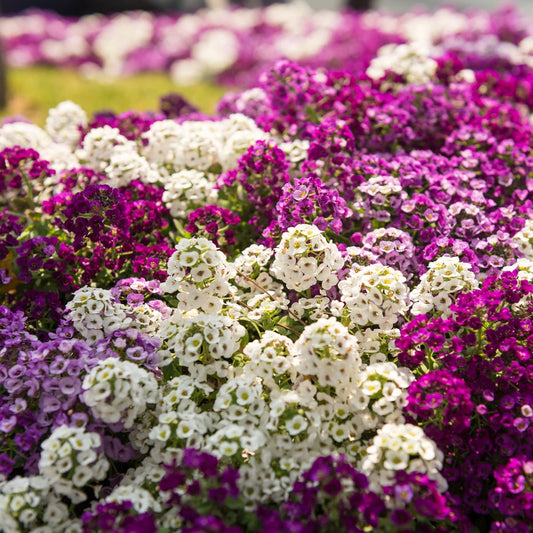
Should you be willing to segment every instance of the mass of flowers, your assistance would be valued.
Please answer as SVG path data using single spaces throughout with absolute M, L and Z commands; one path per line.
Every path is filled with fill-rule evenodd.
M 283 58 L 263 71 L 253 87 L 225 95 L 213 117 L 201 114 L 176 94 L 163 97 L 159 111 L 87 114 L 70 100 L 50 110 L 45 126 L 7 119 L 0 128 L 0 527 L 2 533 L 181 532 L 269 533 L 376 532 L 528 533 L 533 516 L 533 40 L 522 19 L 509 12 L 506 16 L 457 14 L 454 37 L 432 33 L 435 48 L 426 50 L 402 43 L 388 44 L 362 69 L 315 68 Z M 378 14 L 364 16 L 381 27 Z
M 166 72 L 179 84 L 189 84 L 206 79 L 237 87 L 250 87 L 265 69 L 270 68 L 274 60 L 285 58 L 314 69 L 324 67 L 357 73 L 368 68 L 371 61 L 377 58 L 368 74 L 377 79 L 389 69 L 406 77 L 406 82 L 429 82 L 436 67 L 435 58 L 451 53 L 460 61 L 474 62 L 484 70 L 494 65 L 531 63 L 533 23 L 512 9 L 504 7 L 493 13 L 474 9 L 463 12 L 444 6 L 433 13 L 419 10 L 400 14 L 372 11 L 362 13 L 327 9 L 314 11 L 306 0 L 288 0 L 260 8 L 247 8 L 230 5 L 215 9 L 204 9 L 191 13 L 171 11 L 156 13 L 135 11 L 109 15 L 93 14 L 77 18 L 61 16 L 53 12 L 33 9 L 14 15 L 0 17 L 0 33 L 7 63 L 15 67 L 42 64 L 79 69 L 88 76 L 111 78 L 146 71 Z

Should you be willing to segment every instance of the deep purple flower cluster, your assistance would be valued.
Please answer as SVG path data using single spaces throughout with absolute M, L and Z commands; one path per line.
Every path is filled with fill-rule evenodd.
M 400 471 L 395 474 L 395 484 L 383 486 L 383 493 L 394 503 L 393 508 L 388 517 L 391 523 L 401 531 L 432 532 L 439 532 L 444 533 L 449 530 L 447 526 L 455 522 L 461 527 L 466 517 L 460 516 L 447 499 L 447 495 L 439 492 L 435 481 L 430 479 L 424 473 Z
M 438 442 L 441 450 L 453 453 L 458 441 L 464 438 L 465 433 L 469 431 L 474 410 L 474 404 L 471 398 L 471 390 L 463 379 L 454 376 L 448 369 L 437 369 L 422 375 L 409 386 L 407 401 L 404 411 L 408 416 L 410 422 L 415 423 L 422 426 L 427 436 Z
M 105 175 L 101 174 L 90 168 L 81 167 L 65 170 L 60 173 L 58 181 L 54 189 L 54 194 L 50 199 L 44 200 L 42 205 L 43 213 L 48 214 L 53 214 L 70 201 L 73 195 L 83 190 L 90 185 L 96 185 L 105 180 Z
M 54 236 L 49 237 L 37 236 L 22 241 L 19 246 L 14 249 L 16 259 L 13 267 L 16 271 L 15 294 L 7 294 L 7 302 L 13 302 L 14 308 L 23 310 L 32 322 L 47 330 L 59 322 L 63 312 L 63 297 L 79 287 L 76 277 L 77 273 L 75 252 L 72 246 L 59 241 L 58 237 Z
M 12 148 L 6 148 L 0 152 L 0 194 L 11 202 L 20 203 L 20 199 L 24 198 L 29 207 L 33 207 L 33 199 L 41 184 L 36 185 L 31 181 L 37 181 L 42 180 L 47 176 L 51 176 L 55 174 L 54 170 L 50 168 L 49 162 L 41 159 L 38 152 L 32 149 L 21 148 L 19 145 Z
M 241 219 L 249 224 L 257 234 L 261 235 L 261 230 L 273 220 L 277 199 L 281 196 L 284 185 L 290 181 L 290 177 L 288 173 L 289 164 L 283 151 L 273 143 L 260 140 L 253 144 L 239 159 L 237 168 L 225 172 L 218 177 L 217 184 L 221 198 L 227 197 L 237 201 L 238 213 Z
M 293 486 L 290 498 L 277 509 L 270 509 L 260 507 L 257 513 L 263 524 L 260 533 L 289 531 L 297 533 L 342 531 L 347 532 L 361 532 L 372 528 L 377 531 L 406 532 L 437 532 L 444 533 L 448 531 L 446 524 L 458 521 L 458 516 L 450 507 L 445 496 L 439 493 L 436 482 L 419 473 L 397 472 L 394 484 L 383 487 L 383 494 L 379 495 L 368 489 L 368 481 L 365 475 L 359 472 L 343 457 L 336 458 L 329 456 L 316 458 L 312 465 Z
M 236 238 L 236 229 L 238 229 L 241 219 L 237 213 L 216 205 L 206 205 L 206 206 L 198 208 L 189 214 L 188 219 L 189 223 L 185 228 L 187 232 L 194 236 L 206 238 L 213 241 L 214 244 L 223 251 L 228 252 L 235 250 Z
M 122 275 L 137 275 L 164 279 L 166 275 L 162 268 L 172 251 L 166 232 L 168 227 L 168 211 L 162 204 L 162 189 L 136 181 L 120 189 L 97 183 L 99 175 L 81 170 L 81 176 L 89 182 L 82 191 L 73 194 L 68 190 L 74 186 L 74 176 L 65 176 L 65 190 L 46 204 L 46 212 L 57 214 L 52 224 L 63 231 L 62 238 L 65 242 L 58 243 L 58 255 L 64 263 L 48 270 L 53 272 L 59 285 L 64 285 L 57 275 L 68 266 L 74 273 L 76 288 L 99 278 L 101 287 L 108 286 Z
M 181 95 L 177 93 L 170 93 L 160 98 L 160 107 L 161 111 L 167 119 L 174 119 L 184 115 L 189 116 L 193 114 L 199 113 L 199 110 L 189 102 Z
M 460 498 L 465 513 L 487 514 L 496 518 L 517 515 L 514 506 L 508 514 L 495 498 L 494 502 L 489 497 L 498 481 L 495 470 L 514 458 L 530 457 L 533 443 L 533 379 L 533 342 L 531 314 L 533 309 L 533 286 L 526 281 L 519 281 L 516 271 L 507 271 L 496 277 L 488 277 L 479 290 L 459 295 L 449 319 L 417 317 L 404 327 L 396 344 L 401 351 L 398 357 L 400 364 L 420 369 L 420 365 L 441 369 L 421 376 L 410 387 L 406 412 L 423 425 L 445 454 L 446 459 L 443 474 L 450 484 L 450 491 Z M 513 506 L 520 505 L 519 499 L 514 499 Z M 524 501 L 525 513 L 530 504 Z
M 77 251 L 83 248 L 88 241 L 100 244 L 106 248 L 111 248 L 118 244 L 117 233 L 127 231 L 128 220 L 125 215 L 126 204 L 119 190 L 106 185 L 89 185 L 81 192 L 74 195 L 61 211 L 62 219 L 57 219 L 56 224 L 62 229 L 73 235 L 73 247 Z M 115 231 L 109 231 L 109 227 L 116 227 Z
M 81 136 L 80 143 L 88 132 L 95 128 L 107 126 L 118 129 L 121 135 L 130 140 L 139 141 L 142 139 L 142 134 L 149 130 L 150 126 L 157 120 L 165 118 L 162 113 L 145 113 L 133 111 L 127 111 L 123 113 L 117 114 L 112 111 L 103 111 L 95 114 L 92 120 L 84 129 Z
M 158 529 L 152 514 L 150 512 L 138 513 L 133 507 L 132 502 L 128 501 L 119 502 L 99 503 L 94 510 L 88 510 L 83 513 L 81 517 L 83 526 L 83 533 L 92 533 L 96 531 L 103 533 L 157 533 Z
M 347 531 L 354 532 L 362 531 L 369 526 L 374 528 L 378 526 L 380 516 L 385 515 L 386 509 L 384 502 L 380 497 L 368 489 L 368 481 L 365 475 L 360 473 L 347 461 L 328 456 L 316 459 L 310 469 L 301 476 L 301 481 L 295 482 L 289 501 L 282 504 L 279 510 L 263 509 L 258 512 L 265 526 L 261 531 L 319 532 Z M 349 485 L 350 491 L 346 490 Z
M 307 129 L 302 134 L 302 138 L 309 141 L 309 148 L 307 152 L 307 158 L 301 165 L 302 172 L 309 177 L 319 176 L 326 183 L 335 181 L 344 182 L 352 173 L 352 162 L 355 149 L 355 142 L 353 134 L 346 121 L 336 116 L 332 117 L 324 116 L 318 125 L 311 121 L 307 123 Z
M 243 530 L 236 525 L 240 517 L 234 510 L 238 509 L 237 500 L 239 493 L 237 482 L 239 475 L 238 471 L 231 467 L 223 467 L 215 456 L 205 452 L 200 452 L 187 447 L 183 452 L 182 460 L 178 463 L 167 466 L 167 472 L 160 482 L 158 487 L 163 491 L 168 491 L 170 495 L 166 503 L 178 507 L 180 516 L 183 520 L 182 531 L 188 531 L 192 533 L 198 531 L 222 531 L 228 533 L 238 533 Z
M 520 457 L 513 457 L 505 464 L 497 468 L 494 472 L 496 487 L 489 493 L 489 499 L 495 508 L 499 510 L 505 519 L 492 524 L 491 532 L 509 531 L 524 532 L 529 530 L 533 516 L 533 462 L 530 458 Z

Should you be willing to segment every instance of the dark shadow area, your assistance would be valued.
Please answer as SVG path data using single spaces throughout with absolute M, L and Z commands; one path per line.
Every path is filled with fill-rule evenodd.
M 205 6 L 206 2 L 202 0 L 2 0 L 0 4 L 4 14 L 11 14 L 18 13 L 31 8 L 50 10 L 65 16 L 81 16 L 93 13 L 109 14 L 110 13 L 137 10 L 160 12 L 175 10 L 189 12 Z M 230 4 L 242 6 L 256 7 L 260 5 L 266 6 L 276 3 L 287 3 L 283 1 L 267 0 L 233 0 Z M 372 8 L 372 0 L 346 0 L 346 7 L 358 10 L 365 10 Z

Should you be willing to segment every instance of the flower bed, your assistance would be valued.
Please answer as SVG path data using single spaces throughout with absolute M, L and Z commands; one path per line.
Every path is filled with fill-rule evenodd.
M 387 55 L 407 59 L 393 72 L 382 57 L 363 72 L 317 70 L 283 59 L 264 72 L 255 87 L 225 96 L 215 117 L 201 115 L 176 94 L 163 98 L 157 113 L 103 113 L 89 119 L 76 104 L 66 101 L 50 111 L 45 127 L 11 121 L 0 127 L 0 440 L 0 529 L 5 532 L 194 532 L 453 531 L 528 532 L 533 514 L 533 321 L 533 171 L 530 66 L 495 55 L 447 54 L 432 60 L 401 45 Z M 528 36 L 501 23 L 511 43 Z
M 376 11 L 363 13 L 327 10 L 313 11 L 304 0 L 253 9 L 237 8 L 199 11 L 190 14 L 129 12 L 113 15 L 91 15 L 78 18 L 62 17 L 52 12 L 29 10 L 19 15 L 0 17 L 0 31 L 8 65 L 20 67 L 41 64 L 79 69 L 90 76 L 114 77 L 146 71 L 167 71 L 178 84 L 194 83 L 208 78 L 230 86 L 247 87 L 255 84 L 260 73 L 271 66 L 276 59 L 287 58 L 312 68 L 327 67 L 356 73 L 366 69 L 379 50 L 388 44 L 413 44 L 418 55 L 437 57 L 450 53 L 488 68 L 501 62 L 522 63 L 526 57 L 531 65 L 531 39 L 522 40 L 533 33 L 532 22 L 513 9 L 504 8 L 493 13 L 477 10 L 458 11 L 452 8 L 442 8 L 434 12 L 414 11 L 399 15 Z M 386 49 L 381 52 L 383 59 L 376 72 L 393 64 L 404 69 L 408 67 L 410 53 L 390 56 Z

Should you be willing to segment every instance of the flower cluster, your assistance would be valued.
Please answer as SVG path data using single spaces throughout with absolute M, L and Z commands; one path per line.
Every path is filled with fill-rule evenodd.
M 82 384 L 83 391 L 82 400 L 90 409 L 93 415 L 98 419 L 108 424 L 119 424 L 128 430 L 132 427 L 135 419 L 143 414 L 149 404 L 155 404 L 158 399 L 158 392 L 157 383 L 153 375 L 136 364 L 129 361 L 123 361 L 113 357 L 108 357 L 97 364 L 86 376 Z
M 178 309 L 185 312 L 194 309 L 202 310 L 209 313 L 216 313 L 221 310 L 222 303 L 221 298 L 227 295 L 230 291 L 229 281 L 235 274 L 234 270 L 228 262 L 224 254 L 209 240 L 203 237 L 195 237 L 193 238 L 180 240 L 168 262 L 167 278 L 165 282 L 161 284 L 161 289 L 166 293 L 175 293 L 179 291 L 177 296 L 179 303 Z
M 215 245 L 223 251 L 230 250 L 235 243 L 235 230 L 230 226 L 238 226 L 241 220 L 239 216 L 230 210 L 214 205 L 206 205 L 195 210 L 188 216 L 189 224 L 186 228 L 186 231 L 197 237 L 204 237 L 212 240 Z
M 346 278 L 338 283 L 341 301 L 345 304 L 345 313 L 352 328 L 363 328 L 367 326 L 378 325 L 381 329 L 389 330 L 398 322 L 401 316 L 407 309 L 408 294 L 405 278 L 401 272 L 380 263 L 376 263 L 357 269 L 352 269 Z
M 88 432 L 83 428 L 69 427 L 64 425 L 56 428 L 42 444 L 42 451 L 39 461 L 39 473 L 52 484 L 55 492 L 66 496 L 74 503 L 79 503 L 87 498 L 82 489 L 93 480 L 100 481 L 105 477 L 110 464 L 101 452 L 101 444 L 100 434 Z
M 478 288 L 478 283 L 469 263 L 462 263 L 458 257 L 443 256 L 437 260 L 429 263 L 427 272 L 422 275 L 419 283 L 409 294 L 412 304 L 411 311 L 412 315 L 438 313 L 445 318 L 451 314 L 450 306 L 455 300 L 455 295 L 459 292 L 468 292 Z
M 301 224 L 290 228 L 284 233 L 280 242 L 275 251 L 275 257 L 270 269 L 275 276 L 284 282 L 288 289 L 303 292 L 318 284 L 323 290 L 328 290 L 336 284 L 337 280 L 336 271 L 340 269 L 344 263 L 342 256 L 336 246 L 328 242 L 319 229 L 315 225 Z

